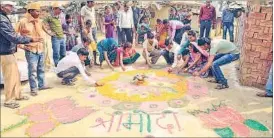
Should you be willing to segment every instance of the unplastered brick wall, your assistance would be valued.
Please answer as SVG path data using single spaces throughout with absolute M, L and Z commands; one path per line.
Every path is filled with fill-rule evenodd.
M 267 7 L 259 5 L 254 5 L 249 13 L 242 16 L 247 16 L 245 22 L 244 34 L 243 39 L 243 44 L 241 48 L 240 69 L 240 81 L 242 85 L 255 87 L 260 88 L 264 88 L 267 81 L 270 68 L 272 64 L 273 36 L 273 14 L 272 7 Z

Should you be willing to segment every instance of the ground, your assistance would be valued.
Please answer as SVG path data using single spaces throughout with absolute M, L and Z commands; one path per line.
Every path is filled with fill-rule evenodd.
M 27 136 L 34 137 L 101 137 L 112 136 L 121 137 L 125 136 L 144 137 L 192 137 L 196 136 L 217 137 L 268 137 L 272 136 L 272 98 L 260 98 L 256 96 L 256 92 L 261 92 L 264 90 L 241 86 L 238 80 L 237 67 L 238 61 L 222 67 L 225 75 L 228 79 L 230 88 L 223 90 L 214 90 L 215 84 L 208 83 L 206 79 L 193 78 L 189 75 L 183 74 L 168 74 L 165 61 L 163 57 L 161 57 L 156 67 L 148 70 L 142 57 L 141 57 L 134 66 L 127 66 L 127 71 L 123 72 L 117 67 L 113 73 L 105 64 L 103 70 L 96 67 L 91 69 L 92 78 L 107 83 L 104 87 L 96 88 L 89 86 L 79 77 L 75 86 L 65 86 L 61 85 L 61 81 L 50 69 L 46 74 L 46 80 L 49 86 L 53 86 L 53 89 L 39 92 L 38 97 L 31 97 L 30 100 L 21 102 L 21 107 L 17 110 L 12 110 L 1 106 L 1 136 L 6 137 L 23 137 Z M 144 83 L 137 86 L 131 82 L 133 78 L 137 74 L 149 76 Z M 23 83 L 23 94 L 29 95 L 29 87 L 28 83 Z M 3 105 L 4 98 L 4 94 L 1 92 L 1 105 Z M 22 50 L 20 51 L 17 56 L 23 60 Z M 142 50 L 137 48 L 139 52 Z

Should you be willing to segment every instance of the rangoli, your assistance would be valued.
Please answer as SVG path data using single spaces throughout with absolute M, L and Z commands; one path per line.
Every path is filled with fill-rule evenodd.
M 67 98 L 63 98 L 57 99 L 47 102 L 43 104 L 33 104 L 26 107 L 20 110 L 19 110 L 18 114 L 28 116 L 28 121 L 32 123 L 26 131 L 26 135 L 30 136 L 31 137 L 39 137 L 51 131 L 59 125 L 62 124 L 73 123 L 78 121 L 84 118 L 90 114 L 96 111 L 92 108 L 88 107 L 77 107 L 73 100 L 68 97 Z
M 164 71 L 154 70 L 135 70 L 121 73 L 117 73 L 109 76 L 101 80 L 101 81 L 107 84 L 97 89 L 99 93 L 103 96 L 116 100 L 127 102 L 136 102 L 159 101 L 166 101 L 180 97 L 182 97 L 186 94 L 187 88 L 187 84 L 185 79 L 174 74 L 170 74 Z M 147 77 L 144 83 L 140 85 L 136 85 L 132 83 L 133 79 L 136 74 L 145 74 Z

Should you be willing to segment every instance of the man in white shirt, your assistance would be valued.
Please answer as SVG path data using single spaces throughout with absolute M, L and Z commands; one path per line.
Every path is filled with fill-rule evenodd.
M 82 48 L 78 50 L 77 53 L 71 52 L 64 58 L 61 60 L 60 61 L 57 66 L 57 75 L 58 77 L 63 79 L 62 82 L 63 85 L 67 85 L 72 86 L 76 84 L 72 83 L 77 80 L 75 79 L 74 78 L 79 74 L 81 74 L 84 79 L 88 84 L 97 86 L 101 86 L 104 84 L 101 84 L 90 78 L 88 76 L 85 71 L 85 67 L 82 64 L 83 61 L 85 61 L 89 54 L 89 52 L 84 48 Z
M 96 19 L 96 14 L 94 6 L 95 6 L 95 2 L 92 0 L 87 0 L 87 5 L 83 7 L 82 7 L 81 11 L 81 15 L 82 25 L 84 28 L 85 24 L 84 24 L 87 20 L 91 20 L 92 22 L 92 36 L 96 43 L 97 43 L 97 35 L 96 37 L 97 32 Z
M 133 32 L 135 32 L 134 23 L 133 15 L 132 10 L 129 10 L 129 6 L 126 4 L 124 4 L 124 11 L 121 11 L 120 16 L 121 20 L 119 21 L 119 25 L 118 25 L 120 28 L 121 34 L 122 32 L 122 37 L 121 39 L 122 43 L 128 42 L 133 43 Z

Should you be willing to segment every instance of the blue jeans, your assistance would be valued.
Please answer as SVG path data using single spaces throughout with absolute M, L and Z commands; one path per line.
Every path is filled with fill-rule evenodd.
M 68 83 L 69 82 L 79 74 L 80 74 L 80 72 L 78 68 L 74 66 L 70 68 L 69 68 L 64 71 L 58 73 L 57 75 L 59 78 L 63 78 L 63 82 L 64 81 Z
M 97 37 L 96 33 L 97 35 L 97 30 L 95 26 L 93 29 L 92 27 L 92 34 L 95 42 L 97 43 Z
M 43 88 L 44 86 L 45 73 L 44 66 L 44 53 L 40 53 L 38 54 L 27 51 L 25 51 L 25 55 L 28 65 L 28 73 L 29 83 L 31 91 L 37 91 L 37 86 L 36 77 L 38 80 L 38 86 L 39 88 Z
M 273 65 L 272 65 L 270 70 L 269 73 L 269 74 L 266 86 L 266 91 L 268 96 L 272 96 L 273 94 Z
M 65 58 L 66 52 L 66 48 L 65 39 L 63 38 L 52 37 L 51 40 L 52 38 L 52 43 L 53 55 L 53 59 L 56 67 L 57 65 L 60 59 L 61 60 L 64 56 Z
M 220 66 L 231 63 L 232 62 L 239 59 L 240 55 L 241 54 L 232 54 L 228 53 L 230 54 L 217 54 L 215 57 L 214 61 L 212 65 L 212 72 L 214 76 L 216 81 L 220 84 L 228 85 L 227 84 L 227 80 L 224 76 L 220 68 Z
M 233 23 L 229 22 L 224 22 L 223 25 L 223 39 L 226 39 L 227 29 L 229 31 L 230 41 L 233 42 L 234 42 L 234 27 Z
M 209 20 L 203 20 L 205 21 L 201 21 L 200 24 L 200 39 L 201 37 L 205 37 L 209 38 L 211 28 L 212 22 Z

